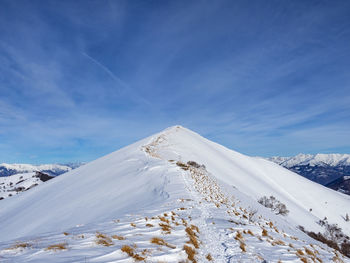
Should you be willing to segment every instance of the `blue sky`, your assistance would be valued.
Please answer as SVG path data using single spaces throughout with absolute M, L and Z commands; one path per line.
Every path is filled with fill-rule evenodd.
M 180 124 L 232 149 L 254 156 L 291 155 L 299 153 L 350 153 L 350 1 L 187 1 L 150 1 L 92 1 L 37 1 L 1 0 L 0 5 L 0 162 L 26 162 L 33 163 L 89 161 L 157 132 L 169 126 Z

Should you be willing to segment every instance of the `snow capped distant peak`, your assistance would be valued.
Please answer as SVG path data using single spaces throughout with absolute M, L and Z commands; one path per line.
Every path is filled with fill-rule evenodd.
M 66 172 L 70 171 L 82 165 L 81 163 L 63 164 L 42 164 L 38 165 L 26 164 L 20 164 L 16 163 L 12 164 L 5 163 L 1 163 L 0 166 L 0 177 L 3 176 L 7 176 L 20 173 L 41 172 L 45 172 L 51 175 L 59 175 Z
M 298 154 L 298 155 L 290 157 L 281 157 L 275 156 L 277 157 L 266 158 L 269 160 L 279 164 L 285 167 L 291 167 L 299 165 L 305 165 L 316 166 L 318 165 L 323 166 L 327 165 L 327 166 L 350 165 L 350 154 Z

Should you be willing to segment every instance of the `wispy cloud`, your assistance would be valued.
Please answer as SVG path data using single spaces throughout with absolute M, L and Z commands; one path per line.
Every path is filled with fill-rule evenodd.
M 90 160 L 174 124 L 182 124 L 229 147 L 251 155 L 286 155 L 301 152 L 350 151 L 349 123 L 350 115 L 350 77 L 348 73 L 350 50 L 348 43 L 350 39 L 348 12 L 350 4 L 345 1 L 335 3 L 285 2 L 207 1 L 190 1 L 141 2 L 119 1 L 32 2 L 2 1 L 0 6 L 0 160 L 15 162 L 37 162 Z

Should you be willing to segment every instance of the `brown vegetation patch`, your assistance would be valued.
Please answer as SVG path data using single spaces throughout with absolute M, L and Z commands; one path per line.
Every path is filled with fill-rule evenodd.
M 208 254 L 207 254 L 206 258 L 208 261 L 212 261 L 213 259 L 210 253 Z
M 95 243 L 99 245 L 106 246 L 110 246 L 114 245 L 114 244 L 111 238 L 105 234 L 98 232 L 96 232 L 96 238 Z
M 163 223 L 159 223 L 159 225 L 164 233 L 166 234 L 170 234 L 171 233 L 171 229 L 172 229 L 170 225 Z
M 160 221 L 164 222 L 168 224 L 169 224 L 169 220 L 164 217 L 159 217 Z
M 65 243 L 61 243 L 57 244 L 51 245 L 46 248 L 46 250 L 51 250 L 55 251 L 59 250 L 63 250 L 67 249 L 67 244 Z
M 189 260 L 195 263 L 197 262 L 195 258 L 196 251 L 192 247 L 185 245 L 184 245 L 183 249 L 184 249 L 187 255 L 188 259 Z
M 268 233 L 266 229 L 263 229 L 262 232 L 262 236 L 268 236 Z
M 125 240 L 125 237 L 117 235 L 112 235 L 111 237 L 114 239 L 121 240 Z
M 141 261 L 146 259 L 146 257 L 143 257 L 139 255 L 136 252 L 135 254 L 134 248 L 127 245 L 123 245 L 125 246 L 122 246 L 121 251 L 128 254 L 129 256 L 133 258 L 137 261 Z
M 285 243 L 281 240 L 276 240 L 272 242 L 271 245 L 275 246 L 276 245 L 283 245 L 284 247 Z
M 240 249 L 243 251 L 241 252 L 246 252 L 246 246 L 244 242 L 240 241 Z
M 199 247 L 199 241 L 198 241 L 196 233 L 191 229 L 193 228 L 188 227 L 187 226 L 185 230 L 190 240 L 186 243 L 192 244 L 197 250 Z
M 243 237 L 241 232 L 239 231 L 236 233 L 235 240 L 243 240 Z
M 28 243 L 21 242 L 17 242 L 17 243 L 12 246 L 13 247 L 7 248 L 9 249 L 13 249 L 24 248 L 28 248 L 32 247 L 32 244 Z
M 177 167 L 178 166 L 182 169 L 186 171 L 189 169 L 189 165 L 186 164 L 179 161 L 177 162 L 176 163 Z
M 173 249 L 177 247 L 168 243 L 164 240 L 162 238 L 154 237 L 150 240 L 151 243 L 163 246 L 166 246 Z

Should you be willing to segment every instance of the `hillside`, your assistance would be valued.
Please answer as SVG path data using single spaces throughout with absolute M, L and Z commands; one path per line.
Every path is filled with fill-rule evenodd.
M 345 236 L 350 234 L 350 224 L 343 219 L 350 204 L 350 197 L 335 192 L 261 158 L 248 157 L 212 142 L 185 128 L 176 126 L 103 157 L 53 179 L 23 194 L 5 200 L 1 203 L 0 218 L 2 225 L 0 229 L 0 257 L 5 260 L 23 262 L 130 262 L 137 260 L 152 262 L 179 262 L 187 260 L 194 262 L 279 262 L 318 262 L 350 262 L 338 252 L 313 239 L 297 228 L 301 225 L 308 231 L 324 232 L 324 228 L 316 222 L 327 216 L 329 224 L 339 224 Z M 259 198 L 272 195 L 286 206 L 289 211 L 284 217 L 256 202 Z

